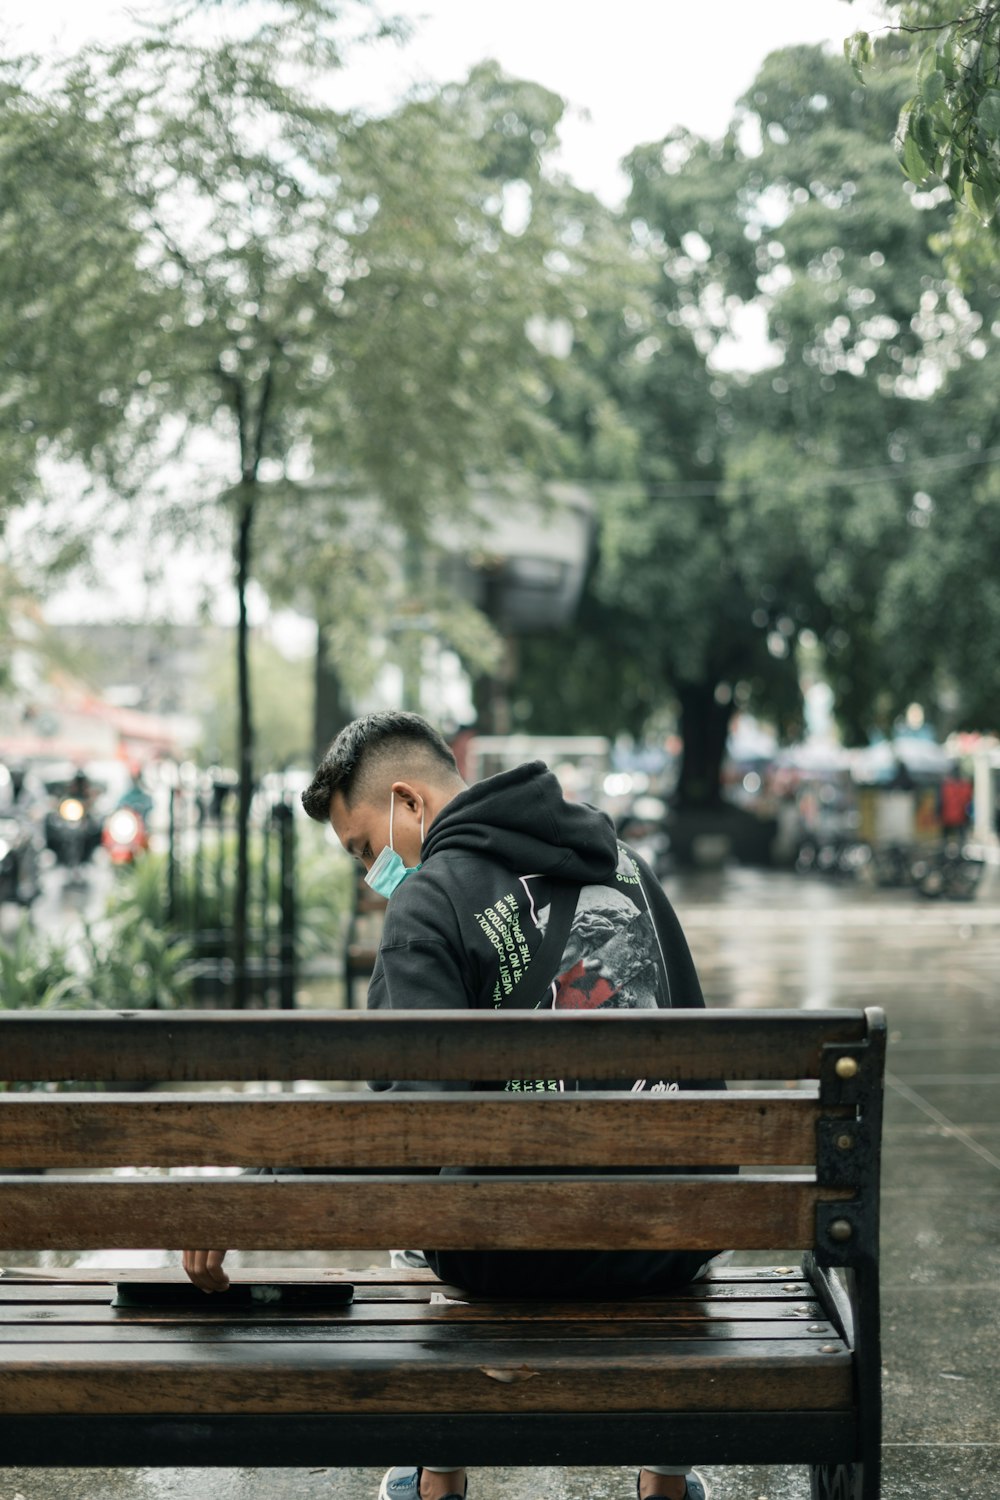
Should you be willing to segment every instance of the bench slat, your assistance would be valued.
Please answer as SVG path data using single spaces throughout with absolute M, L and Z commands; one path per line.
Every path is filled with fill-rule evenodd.
M 316 1323 L 238 1320 L 230 1318 L 180 1324 L 133 1321 L 119 1322 L 112 1333 L 102 1324 L 61 1325 L 28 1323 L 3 1327 L 3 1348 L 32 1344 L 57 1345 L 72 1353 L 84 1346 L 108 1343 L 112 1337 L 115 1344 L 188 1343 L 194 1348 L 207 1344 L 332 1344 L 339 1348 L 376 1341 L 410 1343 L 418 1336 L 426 1347 L 457 1341 L 463 1346 L 469 1337 L 493 1341 L 520 1340 L 540 1344 L 558 1337 L 559 1344 L 603 1339 L 616 1344 L 624 1337 L 637 1341 L 754 1340 L 815 1341 L 817 1335 L 786 1320 L 705 1321 L 687 1320 L 628 1321 L 626 1333 L 609 1320 L 565 1321 L 557 1327 L 521 1322 L 478 1320 L 473 1324 L 455 1319 L 442 1320 L 442 1327 L 434 1326 L 434 1321 L 414 1320 L 419 1326 L 407 1326 L 405 1319 L 390 1325 L 341 1322 Z M 824 1337 L 837 1337 L 827 1324 Z
M 441 1283 L 434 1277 L 430 1282 L 411 1285 L 376 1282 L 369 1271 L 344 1269 L 335 1277 L 320 1278 L 324 1273 L 298 1271 L 297 1275 L 285 1268 L 256 1272 L 240 1266 L 232 1271 L 237 1282 L 312 1282 L 321 1285 L 335 1285 L 337 1281 L 352 1281 L 355 1285 L 354 1306 L 397 1308 L 405 1301 L 426 1307 L 433 1292 L 477 1307 L 490 1299 Z M 777 1303 L 802 1303 L 814 1297 L 806 1281 L 786 1278 L 777 1284 L 770 1280 L 739 1280 L 734 1270 L 733 1278 L 726 1282 L 707 1276 L 691 1286 L 670 1292 L 668 1301 L 723 1307 Z M 14 1318 L 21 1304 L 42 1308 L 66 1307 L 68 1313 L 84 1315 L 89 1306 L 111 1303 L 115 1280 L 129 1280 L 124 1271 L 109 1276 L 105 1270 L 100 1281 L 48 1284 L 10 1283 L 0 1279 L 0 1320 L 9 1313 Z M 177 1273 L 150 1270 L 141 1278 L 133 1270 L 130 1278 L 170 1283 L 183 1280 Z M 643 1303 L 654 1310 L 664 1304 L 665 1293 Z M 312 1309 L 296 1307 L 295 1316 L 313 1316 Z M 539 1302 L 524 1303 L 537 1317 Z M 545 1308 L 557 1308 L 565 1304 L 545 1304 Z M 587 1302 L 588 1308 L 605 1305 Z M 621 1303 L 610 1303 L 609 1307 L 620 1308 Z M 505 1308 L 519 1305 L 505 1301 Z M 790 1294 L 781 1290 L 790 1285 Z
M 36 1415 L 0 1416 L 0 1451 L 9 1465 L 49 1465 L 55 1452 L 63 1465 L 156 1467 L 278 1465 L 294 1467 L 384 1466 L 386 1453 L 418 1453 L 427 1436 L 427 1416 L 420 1411 L 371 1415 L 346 1412 L 210 1415 L 204 1409 L 187 1417 L 146 1415 Z M 522 1413 L 437 1415 L 435 1436 L 477 1466 L 505 1466 L 514 1452 L 522 1464 L 564 1464 L 570 1454 L 575 1464 L 636 1466 L 636 1454 L 662 1451 L 663 1419 L 661 1413 L 593 1410 L 582 1413 Z M 795 1410 L 670 1413 L 671 1449 L 697 1463 L 832 1463 L 849 1461 L 857 1452 L 856 1415 L 849 1409 L 806 1412 Z
M 166 1282 L 186 1280 L 177 1265 L 161 1264 L 149 1267 L 121 1266 L 92 1266 L 75 1264 L 69 1267 L 53 1269 L 30 1266 L 9 1266 L 0 1268 L 0 1302 L 8 1291 L 34 1289 L 47 1296 L 50 1288 L 61 1287 L 71 1296 L 78 1292 L 84 1295 L 95 1287 L 103 1289 L 120 1281 Z M 352 1268 L 340 1266 L 295 1267 L 239 1267 L 238 1280 L 249 1283 L 304 1282 L 311 1283 L 346 1282 L 392 1287 L 423 1294 L 440 1288 L 440 1281 L 429 1269 L 392 1267 L 387 1264 Z M 751 1275 L 755 1267 L 738 1267 L 732 1279 L 759 1281 L 766 1284 L 779 1273 L 763 1268 L 760 1277 Z M 705 1280 L 711 1280 L 714 1273 L 710 1270 Z
M 695 1250 L 808 1248 L 815 1242 L 817 1202 L 849 1199 L 850 1190 L 820 1189 L 810 1177 L 739 1177 L 609 1178 L 606 1182 L 472 1176 L 410 1180 L 390 1177 L 168 1178 L 157 1181 L 99 1177 L 26 1179 L 0 1177 L 0 1248 L 70 1249 L 229 1246 L 258 1249 L 359 1249 L 432 1240 L 436 1248 L 656 1249 L 664 1245 Z
M 431 1291 L 449 1291 L 429 1269 L 391 1267 L 383 1264 L 365 1267 L 239 1266 L 236 1279 L 246 1283 L 302 1282 L 349 1282 L 378 1290 L 378 1295 L 387 1295 L 386 1286 L 408 1295 L 427 1297 Z M 0 1302 L 6 1291 L 33 1290 L 46 1297 L 57 1286 L 72 1295 L 79 1291 L 82 1297 L 97 1289 L 101 1292 L 120 1281 L 181 1282 L 186 1280 L 177 1265 L 161 1265 L 145 1268 L 131 1266 L 75 1266 L 56 1269 L 11 1266 L 0 1268 Z M 701 1295 L 747 1295 L 782 1296 L 787 1285 L 793 1295 L 801 1295 L 799 1288 L 808 1285 L 801 1267 L 775 1267 L 726 1263 L 714 1265 L 690 1289 Z M 687 1295 L 686 1288 L 670 1295 Z
M 123 1081 L 277 1079 L 391 1079 L 476 1080 L 527 1078 L 803 1079 L 818 1077 L 823 1044 L 863 1041 L 868 1031 L 864 1011 L 676 1011 L 512 1012 L 467 1011 L 359 1013 L 331 1012 L 146 1012 L 104 1013 L 12 1012 L 0 1015 L 0 1054 L 4 1077 L 11 1081 L 80 1080 Z
M 228 1319 L 237 1338 L 240 1329 L 281 1327 L 374 1329 L 412 1324 L 445 1325 L 503 1321 L 537 1327 L 619 1322 L 652 1324 L 664 1328 L 678 1323 L 690 1329 L 750 1323 L 758 1327 L 773 1325 L 784 1336 L 798 1335 L 811 1324 L 826 1320 L 815 1300 L 789 1304 L 718 1299 L 713 1301 L 631 1299 L 620 1302 L 549 1302 L 527 1301 L 421 1303 L 405 1300 L 358 1300 L 345 1312 L 316 1308 L 280 1307 L 229 1310 L 204 1296 L 204 1307 L 118 1310 L 111 1306 L 111 1290 L 106 1290 L 100 1302 L 73 1305 L 62 1302 L 0 1305 L 0 1336 L 4 1340 L 25 1329 L 73 1340 L 79 1330 L 135 1329 L 149 1326 L 160 1331 L 217 1326 Z M 793 1314 L 792 1307 L 808 1309 Z
M 350 1410 L 356 1413 L 412 1409 L 415 1378 L 421 1382 L 421 1407 L 428 1412 L 632 1410 L 823 1410 L 852 1405 L 851 1357 L 842 1346 L 818 1337 L 814 1340 L 580 1340 L 560 1349 L 560 1341 L 462 1339 L 438 1344 L 369 1341 L 343 1349 L 336 1345 L 188 1343 L 106 1344 L 69 1351 L 66 1345 L 9 1345 L 0 1362 L 0 1412 L 203 1412 L 208 1388 L 215 1413 Z
M 404 1169 L 446 1163 L 487 1167 L 588 1166 L 806 1165 L 815 1161 L 819 1103 L 814 1093 L 762 1091 L 694 1096 L 676 1093 L 612 1096 L 605 1094 L 400 1096 L 384 1099 L 353 1095 L 286 1098 L 175 1094 L 129 1097 L 119 1095 L 11 1096 L 0 1100 L 0 1168 L 237 1165 Z

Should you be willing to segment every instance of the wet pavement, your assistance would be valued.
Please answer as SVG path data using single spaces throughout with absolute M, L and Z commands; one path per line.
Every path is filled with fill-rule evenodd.
M 890 1035 L 885 1129 L 882 1245 L 885 1384 L 884 1500 L 991 1500 L 1000 1493 L 1000 1317 L 995 1290 L 1000 1278 L 1000 871 L 994 866 L 971 904 L 927 903 L 910 892 L 873 892 L 778 874 L 731 871 L 666 882 L 695 955 L 709 1004 L 743 1007 L 881 1004 L 887 1011 Z M 381 1470 L 370 1469 L 252 1470 L 0 1470 L 0 1500 L 312 1500 L 375 1500 Z M 470 1500 L 626 1500 L 635 1494 L 634 1470 L 589 1468 L 529 1470 L 480 1469 L 470 1477 Z M 717 1500 L 807 1500 L 810 1482 L 804 1469 L 706 1467 Z M 386 1453 L 386 1465 L 412 1456 Z

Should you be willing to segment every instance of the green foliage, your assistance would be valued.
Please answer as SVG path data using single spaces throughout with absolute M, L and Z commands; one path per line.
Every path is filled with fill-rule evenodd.
M 1000 625 L 1000 590 L 995 563 L 1000 536 L 1000 420 L 992 392 L 1000 370 L 1000 352 L 995 337 L 980 340 L 974 354 L 954 370 L 926 414 L 926 446 L 953 455 L 911 488 L 901 521 L 907 542 L 888 563 L 879 593 L 877 624 L 879 639 L 890 646 L 896 700 L 944 701 L 946 708 L 939 716 L 940 728 L 965 727 L 996 731 L 1000 698 L 1000 662 L 989 644 Z
M 456 651 L 472 675 L 494 668 L 500 652 L 499 639 L 485 616 L 441 583 L 440 550 L 429 540 L 418 541 L 400 527 L 387 524 L 384 509 L 374 497 L 361 497 L 329 489 L 303 488 L 296 500 L 293 525 L 279 495 L 267 492 L 259 517 L 260 576 L 273 602 L 306 608 L 323 630 L 326 653 L 349 698 L 364 698 L 386 660 L 398 661 L 410 642 L 418 651 L 427 634 Z M 280 708 L 263 672 L 260 648 L 255 645 L 259 675 L 254 681 L 261 708 L 260 762 L 273 765 L 312 758 L 307 738 L 298 738 L 298 750 L 280 757 L 268 715 Z M 295 700 L 297 665 L 288 670 L 288 686 Z M 294 722 L 306 726 L 308 710 L 303 703 Z M 287 743 L 290 725 L 276 730 L 282 743 Z M 275 687 L 285 693 L 276 676 Z
M 998 621 L 998 593 L 991 559 L 995 554 L 1000 495 L 990 461 L 1000 440 L 990 392 L 997 363 L 995 309 L 1000 287 L 997 207 L 1000 200 L 1000 4 L 954 5 L 942 0 L 901 0 L 890 8 L 899 30 L 864 60 L 867 85 L 881 87 L 888 62 L 906 47 L 910 82 L 899 120 L 895 143 L 910 182 L 924 189 L 915 206 L 944 198 L 951 211 L 929 240 L 949 277 L 965 295 L 943 286 L 921 292 L 921 316 L 913 324 L 964 325 L 964 336 L 938 366 L 948 372 L 926 411 L 918 448 L 953 456 L 917 475 L 901 498 L 896 545 L 887 553 L 873 625 L 874 645 L 891 670 L 891 691 L 883 696 L 897 708 L 909 697 L 948 705 L 938 713 L 939 727 L 996 728 L 1000 676 L 993 653 L 982 648 Z
M 123 865 L 116 872 L 116 880 L 106 903 L 105 916 L 109 921 L 144 922 L 164 931 L 167 925 L 166 856 L 148 849 L 140 859 L 129 865 Z
M 530 635 L 518 642 L 516 679 L 512 712 L 515 729 L 543 735 L 615 735 L 626 732 L 640 738 L 664 703 L 663 685 L 650 674 L 645 657 L 634 650 L 635 618 L 626 610 L 597 597 L 592 581 L 584 592 L 576 618 L 559 631 L 542 636 Z
M 0 994 L 6 1008 L 165 1008 L 185 1005 L 190 995 L 190 948 L 137 911 L 122 908 L 107 922 L 85 925 L 79 943 L 72 947 L 56 942 L 37 932 L 26 920 L 20 924 L 12 944 L 0 943 Z
M 897 0 L 891 9 L 898 14 L 898 36 L 912 39 L 916 64 L 914 92 L 901 109 L 896 138 L 904 174 L 919 187 L 944 182 L 952 199 L 984 225 L 995 225 L 1000 196 L 1000 3 L 955 4 L 953 0 Z M 878 65 L 887 47 L 898 45 L 895 39 L 873 47 L 866 33 L 858 33 L 845 42 L 845 49 L 860 78 L 869 78 L 871 65 Z
M 0 1006 L 12 1010 L 37 1007 L 60 1008 L 76 978 L 65 946 L 38 933 L 27 920 L 22 920 L 11 941 L 0 941 Z
M 945 507 L 939 505 L 927 534 L 912 520 L 915 491 L 931 487 L 937 454 L 986 440 L 988 398 L 970 399 L 981 377 L 951 375 L 953 367 L 974 370 L 983 317 L 948 281 L 933 242 L 949 227 L 948 206 L 931 195 L 917 203 L 898 167 L 891 138 L 913 74 L 908 44 L 898 42 L 880 51 L 880 66 L 862 86 L 847 62 L 813 46 L 787 49 L 769 56 L 741 102 L 729 135 L 712 143 L 679 130 L 629 157 L 632 191 L 627 211 L 641 258 L 657 270 L 624 311 L 596 303 L 564 369 L 553 370 L 550 409 L 566 436 L 575 474 L 591 481 L 601 498 L 599 556 L 580 621 L 564 642 L 528 644 L 519 691 L 545 692 L 544 723 L 613 733 L 672 703 L 687 713 L 695 760 L 720 742 L 712 721 L 735 705 L 770 716 L 789 735 L 801 726 L 798 680 L 799 653 L 818 651 L 847 737 L 860 742 L 917 696 L 932 715 L 949 631 L 939 631 L 922 675 L 914 640 L 931 649 L 933 631 L 913 627 L 909 571 L 919 553 L 926 569 Z M 722 358 L 734 319 L 751 303 L 766 314 L 771 363 L 754 373 L 729 375 Z M 618 686 L 586 696 L 588 683 L 606 682 L 594 663 L 602 640 L 619 666 Z M 691 769 L 692 795 L 702 796 L 714 770 L 703 763 Z M 964 553 L 971 580 L 983 574 L 972 548 Z M 993 667 L 984 664 L 977 678 L 995 680 Z
M 0 1005 L 8 1009 L 179 1008 L 191 1003 L 196 954 L 192 939 L 184 934 L 184 920 L 174 929 L 167 920 L 166 857 L 151 851 L 133 865 L 120 869 L 103 918 L 84 926 L 79 940 L 71 945 L 55 941 L 23 920 L 10 940 L 0 941 Z M 310 824 L 299 827 L 299 856 L 297 862 L 297 955 L 299 963 L 340 950 L 353 895 L 353 864 L 341 850 L 332 848 L 321 829 Z M 236 849 L 235 836 L 224 836 L 217 880 L 215 857 L 198 878 L 188 861 L 178 868 L 178 897 L 181 914 L 196 910 L 199 927 L 216 930 L 231 922 Z M 276 860 L 272 860 L 267 887 L 268 919 L 276 928 L 281 895 Z M 250 870 L 254 891 L 260 895 L 264 881 L 257 846 Z
M 175 871 L 175 917 L 173 931 L 168 917 L 167 856 L 150 850 L 135 864 L 121 870 L 106 912 L 112 927 L 171 934 L 170 941 L 178 943 L 186 959 L 197 957 L 191 945 L 194 932 L 213 933 L 217 939 L 232 928 L 237 846 L 235 833 L 225 832 L 217 837 L 204 839 L 196 856 L 193 849 L 178 861 Z M 339 948 L 353 892 L 351 863 L 341 850 L 331 848 L 319 826 L 297 823 L 296 890 L 297 957 L 301 963 Z M 273 848 L 265 888 L 262 841 L 255 838 L 250 845 L 250 878 L 252 927 L 258 928 L 266 899 L 267 924 L 272 932 L 278 927 L 281 896 L 279 865 Z
M 323 828 L 313 824 L 309 829 L 303 828 L 297 865 L 297 900 L 299 957 L 303 962 L 339 951 L 352 907 L 355 879 L 354 863 L 339 846 L 332 845 Z
M 91 82 L 84 67 L 70 67 L 57 91 L 38 88 L 38 70 L 31 59 L 6 59 L 0 66 L 0 345 L 3 349 L 0 383 L 4 419 L 0 434 L 0 527 L 4 508 L 32 492 L 38 460 L 45 454 L 83 457 L 93 473 L 123 478 L 125 413 L 134 443 L 145 421 L 138 397 L 150 339 L 165 312 L 164 290 L 140 271 L 137 263 L 143 238 L 122 184 L 125 162 L 115 135 L 93 110 Z
M 329 76 L 344 63 L 352 33 L 369 41 L 392 32 L 367 6 L 298 2 L 227 8 L 210 40 L 191 20 L 203 6 L 170 4 L 164 21 L 121 47 L 89 50 L 66 68 L 25 74 L 10 114 L 46 138 L 38 119 L 61 121 L 77 156 L 53 161 L 32 229 L 42 245 L 31 289 L 40 338 L 13 340 L 10 364 L 16 378 L 39 350 L 42 371 L 56 358 L 69 300 L 92 282 L 101 289 L 91 312 L 75 321 L 95 361 L 77 360 L 65 387 L 63 447 L 131 495 L 154 493 L 157 467 L 193 449 L 207 431 L 229 446 L 228 474 L 173 502 L 168 531 L 208 528 L 216 496 L 240 546 L 239 591 L 255 575 L 273 595 L 314 613 L 342 669 L 366 689 L 374 666 L 362 646 L 377 632 L 387 612 L 362 546 L 339 529 L 343 495 L 363 493 L 410 536 L 425 542 L 432 519 L 464 511 L 470 475 L 533 462 L 553 441 L 536 348 L 526 330 L 532 319 L 584 319 L 580 277 L 595 253 L 611 273 L 611 237 L 580 236 L 581 217 L 597 217 L 593 201 L 551 181 L 545 170 L 564 105 L 554 93 L 483 63 L 462 83 L 420 91 L 383 117 L 367 118 L 331 107 Z M 480 669 L 497 656 L 497 641 L 469 612 L 420 589 L 388 609 L 411 609 Z M 101 235 L 70 242 L 76 279 L 67 278 L 58 252 L 59 196 L 72 198 L 84 150 L 95 160 L 87 224 L 102 225 L 103 192 L 114 194 Z M 240 768 L 246 786 L 253 739 L 248 693 L 242 692 Z M 62 527 L 57 548 L 66 561 L 84 555 L 89 531 Z M 390 652 L 405 656 L 417 649 L 407 632 L 390 633 Z
M 483 64 L 464 84 L 415 96 L 385 117 L 365 118 L 331 107 L 329 81 L 359 23 L 369 40 L 392 32 L 365 4 L 273 3 L 226 9 L 213 36 L 192 23 L 203 6 L 171 4 L 165 21 L 119 47 L 89 50 L 62 69 L 14 71 L 5 99 L 12 145 L 0 159 L 0 189 L 24 167 L 23 135 L 36 153 L 61 140 L 24 220 L 40 243 L 29 292 L 18 285 L 8 367 L 16 395 L 60 356 L 60 338 L 71 323 L 72 380 L 46 420 L 65 451 L 113 480 L 118 493 L 152 492 L 158 470 L 211 435 L 229 446 L 228 475 L 174 510 L 176 526 L 197 529 L 218 494 L 233 531 L 238 612 L 240 840 L 236 947 L 241 945 L 248 883 L 245 830 L 254 770 L 254 728 L 247 656 L 246 595 L 256 571 L 255 529 L 266 485 L 281 482 L 284 530 L 308 554 L 312 538 L 298 513 L 303 478 L 316 473 L 375 495 L 393 521 L 414 537 L 423 537 L 431 516 L 462 511 L 469 474 L 514 449 L 526 453 L 546 424 L 529 377 L 538 357 L 525 329 L 531 316 L 551 314 L 578 261 L 557 217 L 535 211 L 535 192 L 563 105 L 554 94 Z M 16 198 L 0 232 L 3 261 L 33 261 Z M 64 215 L 72 221 L 80 181 L 87 234 L 71 236 L 73 277 L 58 244 Z M 464 634 L 482 656 L 494 642 L 438 608 L 440 627 Z M 319 587 L 312 572 L 300 590 L 325 627 L 333 610 L 315 606 Z M 59 536 L 63 551 L 88 539 L 86 528 Z M 14 457 L 23 466 L 23 422 Z
M 208 431 L 230 442 L 231 461 L 217 510 L 246 542 L 240 588 L 254 573 L 274 600 L 311 612 L 347 689 L 361 692 L 381 663 L 370 643 L 381 635 L 399 659 L 415 657 L 427 629 L 459 648 L 473 671 L 490 667 L 498 642 L 482 623 L 441 595 L 424 566 L 437 518 L 462 515 L 471 478 L 500 469 L 585 481 L 599 496 L 599 549 L 580 621 L 556 640 L 524 642 L 515 697 L 524 727 L 632 728 L 680 701 L 716 717 L 733 704 L 771 714 L 791 733 L 798 719 L 798 649 L 819 650 L 851 737 L 959 671 L 982 715 L 994 680 L 927 601 L 966 570 L 960 620 L 994 619 L 990 581 L 974 536 L 992 537 L 993 489 L 960 474 L 948 506 L 935 482 L 937 456 L 997 444 L 986 382 L 964 372 L 993 370 L 991 322 L 1000 284 L 995 235 L 982 229 L 1000 193 L 997 4 L 910 0 L 895 7 L 904 30 L 850 44 L 846 60 L 814 47 L 791 48 L 768 57 L 720 141 L 678 130 L 631 153 L 629 205 L 617 216 L 558 178 L 550 166 L 563 106 L 552 92 L 483 64 L 462 83 L 421 91 L 375 120 L 332 109 L 325 79 L 342 61 L 350 17 L 376 38 L 382 28 L 365 6 L 292 0 L 226 10 L 223 36 L 206 45 L 180 6 L 164 28 L 38 81 L 25 62 L 5 70 L 0 125 L 0 329 L 5 350 L 0 476 L 18 499 L 43 451 L 78 455 L 132 496 L 143 468 Z M 298 689 L 271 669 L 255 685 L 264 710 L 261 758 L 279 761 L 308 742 Z M 767 319 L 769 366 L 731 374 L 727 342 L 750 308 Z M 178 502 L 170 526 L 200 525 L 217 492 Z M 251 764 L 245 701 L 241 771 Z
M 167 1009 L 184 1006 L 190 1002 L 192 949 L 185 941 L 137 914 L 122 916 L 109 924 L 85 925 L 82 948 L 84 971 L 72 993 L 73 1003 L 88 1008 L 118 1007 Z
M 250 643 L 250 669 L 253 699 L 256 706 L 256 754 L 258 768 L 263 772 L 309 762 L 312 753 L 310 720 L 312 695 L 312 662 L 308 659 L 289 660 L 271 641 L 255 636 Z M 207 706 L 202 716 L 202 743 L 205 763 L 235 764 L 238 744 L 238 710 L 235 675 L 231 661 L 216 657 L 207 664 L 206 679 L 201 685 Z
M 897 637 L 895 660 L 899 685 L 917 699 L 925 696 L 929 687 L 947 690 L 948 720 L 965 728 L 995 731 L 1000 680 L 995 654 L 989 647 L 1000 627 L 1000 581 L 993 566 L 983 567 L 980 559 L 997 557 L 1000 546 L 1000 479 L 994 472 L 972 483 L 963 495 L 947 494 L 929 510 L 914 511 L 915 534 L 908 550 L 891 566 L 880 602 L 880 626 Z

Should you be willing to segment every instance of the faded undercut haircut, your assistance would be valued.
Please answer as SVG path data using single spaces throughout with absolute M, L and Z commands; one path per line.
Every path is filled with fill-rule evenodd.
M 416 772 L 432 782 L 443 784 L 460 777 L 455 758 L 442 736 L 425 720 L 416 714 L 399 711 L 385 711 L 361 716 L 350 723 L 338 734 L 323 758 L 310 785 L 302 794 L 302 804 L 310 818 L 323 823 L 328 822 L 332 797 L 337 791 L 350 806 L 361 800 L 372 800 L 383 781 Z

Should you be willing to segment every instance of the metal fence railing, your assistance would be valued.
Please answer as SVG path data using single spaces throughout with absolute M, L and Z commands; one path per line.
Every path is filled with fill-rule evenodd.
M 167 873 L 167 919 L 171 927 L 187 939 L 193 951 L 194 998 L 203 1003 L 222 1006 L 289 1009 L 295 1006 L 297 933 L 295 828 L 292 808 L 286 800 L 254 799 L 249 828 L 249 881 L 245 945 L 242 961 L 235 944 L 238 834 L 235 791 L 222 783 L 196 788 L 172 788 L 169 806 Z

